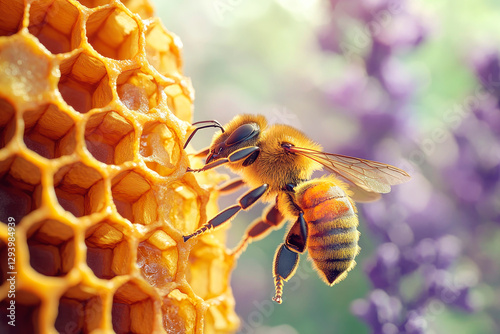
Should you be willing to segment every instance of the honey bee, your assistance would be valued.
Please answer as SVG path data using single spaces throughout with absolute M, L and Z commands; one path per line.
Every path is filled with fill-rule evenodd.
M 238 203 L 222 211 L 196 231 L 184 237 L 185 242 L 192 238 L 227 222 L 241 210 L 246 210 L 258 200 L 273 202 L 263 215 L 249 226 L 242 240 L 232 253 L 237 257 L 251 241 L 265 237 L 274 229 L 280 228 L 287 219 L 294 222 L 275 254 L 273 269 L 275 288 L 274 302 L 282 303 L 283 284 L 293 276 L 299 261 L 299 255 L 307 250 L 320 277 L 331 286 L 344 279 L 356 263 L 354 259 L 360 250 L 357 211 L 354 201 L 366 202 L 378 199 L 381 193 L 388 193 L 393 185 L 408 181 L 410 177 L 406 172 L 388 164 L 336 154 L 323 152 L 321 147 L 300 131 L 288 125 L 268 125 L 264 115 L 239 115 L 223 127 L 216 121 L 197 122 L 192 125 L 206 124 L 196 128 L 186 142 L 185 148 L 198 129 L 217 126 L 221 131 L 215 134 L 209 149 L 203 154 L 208 154 L 205 166 L 199 169 L 187 169 L 191 172 L 202 172 L 225 164 L 242 177 L 222 187 L 221 191 L 233 190 L 246 183 L 252 189 L 239 198 Z M 333 173 L 320 178 L 311 178 L 313 172 L 323 168 Z

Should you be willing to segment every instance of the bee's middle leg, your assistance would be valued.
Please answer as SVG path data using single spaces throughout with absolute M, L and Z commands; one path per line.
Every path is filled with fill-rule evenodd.
M 273 204 L 266 210 L 261 218 L 254 221 L 247 229 L 243 238 L 240 242 L 231 252 L 233 256 L 238 257 L 244 250 L 248 244 L 255 240 L 259 240 L 267 236 L 272 230 L 277 228 L 285 222 L 284 217 L 278 209 L 277 204 Z
M 238 204 L 232 206 L 224 210 L 218 214 L 213 218 L 190 235 L 184 236 L 183 235 L 184 243 L 191 238 L 201 234 L 207 231 L 217 227 L 230 220 L 234 216 L 242 209 L 245 210 L 255 203 L 255 202 L 261 198 L 268 188 L 268 184 L 264 184 L 260 186 L 251 190 L 246 193 L 238 200 Z

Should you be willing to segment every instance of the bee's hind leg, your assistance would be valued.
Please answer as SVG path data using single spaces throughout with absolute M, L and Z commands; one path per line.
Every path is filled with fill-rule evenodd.
M 230 194 L 231 193 L 239 189 L 246 184 L 245 183 L 242 178 L 235 178 L 237 179 L 232 179 L 222 184 L 215 189 L 222 195 Z
M 273 266 L 273 274 L 275 281 L 275 295 L 272 299 L 278 303 L 282 304 L 283 286 L 284 282 L 293 276 L 298 266 L 299 260 L 299 254 L 305 252 L 308 232 L 307 225 L 303 217 L 303 213 L 301 211 L 298 218 L 286 236 L 285 243 L 280 245 L 276 253 Z

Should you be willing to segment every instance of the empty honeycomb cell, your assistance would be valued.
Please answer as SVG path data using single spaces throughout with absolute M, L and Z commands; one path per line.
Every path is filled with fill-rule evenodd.
M 29 15 L 29 31 L 32 35 L 37 37 L 40 42 L 52 53 L 62 53 L 71 51 L 80 44 L 81 37 L 78 33 L 79 23 L 79 12 L 77 8 L 67 0 L 39 0 L 31 3 Z
M 183 84 L 188 86 L 183 87 L 179 84 L 174 84 L 167 86 L 164 90 L 168 97 L 167 102 L 169 109 L 173 111 L 176 116 L 184 120 L 188 120 L 192 118 L 192 101 L 193 97 L 190 91 L 190 82 L 183 82 Z
M 64 155 L 68 155 L 73 153 L 76 143 L 74 123 L 73 119 L 66 113 L 61 110 L 54 104 L 45 104 L 23 113 L 23 118 L 25 123 L 24 140 L 25 145 L 31 150 L 46 158 L 50 159 L 57 158 Z
M 64 166 L 57 171 L 54 175 L 54 183 L 56 196 L 61 207 L 73 214 L 76 217 L 80 217 L 104 210 L 105 204 L 104 198 L 105 192 L 102 175 L 94 168 L 88 166 L 79 162 L 68 165 Z
M 124 275 L 130 273 L 131 259 L 130 245 L 127 238 L 122 231 L 124 226 L 110 220 L 105 220 L 94 225 L 87 229 L 85 242 L 87 247 L 87 264 L 92 270 L 95 276 L 102 279 L 110 279 L 118 275 Z
M 168 212 L 168 216 L 171 221 L 177 222 L 175 227 L 183 233 L 186 234 L 191 233 L 198 227 L 200 219 L 199 211 L 201 206 L 197 193 L 187 184 L 180 182 L 173 182 L 164 193 L 165 197 L 169 198 L 170 200 L 163 203 L 163 207 L 166 212 Z
M 15 110 L 11 103 L 4 99 L 0 97 L 0 149 L 5 147 L 8 143 L 13 137 L 16 129 Z
M 93 290 L 91 287 L 83 285 L 79 285 L 70 288 L 65 292 L 59 300 L 58 314 L 55 323 L 55 329 L 60 333 L 87 333 L 98 328 L 102 319 L 102 314 L 103 310 L 101 298 L 96 294 L 90 293 L 88 292 Z
M 154 10 L 152 5 L 146 0 L 123 0 L 122 3 L 133 12 L 139 14 L 143 20 L 151 17 L 154 13 Z
M 228 261 L 227 256 L 221 249 L 215 249 L 204 243 L 198 243 L 192 250 L 190 254 L 190 261 L 191 265 L 187 277 L 188 281 L 196 294 L 204 299 L 207 299 L 215 297 L 223 293 L 228 287 L 224 277 L 229 274 L 232 268 L 231 261 Z
M 150 184 L 145 177 L 133 170 L 128 170 L 119 174 L 112 179 L 112 192 L 113 200 L 119 214 L 124 218 L 135 224 L 149 225 L 157 220 L 158 214 L 158 204 Z
M 158 85 L 152 76 L 137 69 L 126 71 L 120 74 L 117 80 L 117 92 L 121 101 L 129 110 L 138 111 L 144 113 L 148 113 L 150 109 L 158 106 L 159 100 Z
M 85 131 L 85 141 L 87 149 L 93 156 L 97 160 L 107 164 L 114 164 L 118 165 L 124 162 L 133 160 L 135 136 L 134 127 L 123 117 L 116 112 L 110 111 L 93 114 L 87 121 Z
M 187 296 L 179 291 L 177 288 L 169 293 L 167 297 L 162 300 L 163 326 L 167 334 L 188 334 L 195 333 L 196 314 L 196 310 L 194 306 Z
M 85 113 L 94 108 L 98 108 L 106 106 L 112 99 L 112 92 L 109 84 L 109 80 L 104 63 L 97 58 L 84 52 L 80 52 L 62 61 L 60 65 L 61 77 L 58 84 L 59 91 L 65 102 L 75 110 L 81 113 Z
M 41 302 L 40 298 L 34 294 L 30 292 L 17 288 L 15 294 L 15 327 L 8 324 L 7 315 L 11 312 L 7 309 L 10 305 L 10 301 L 7 297 L 0 302 L 0 317 L 3 321 L 0 321 L 0 333 L 39 333 L 39 330 Z
M 19 156 L 12 156 L 0 162 L 0 221 L 7 223 L 8 217 L 14 217 L 17 225 L 22 218 L 40 206 L 41 202 L 41 173 L 39 168 L 24 158 Z
M 0 36 L 9 36 L 13 34 L 17 33 L 22 26 L 22 22 L 24 10 L 24 3 L 21 1 L 14 2 L 11 0 L 0 0 L 0 7 L 2 11 L 2 15 L 0 17 Z
M 146 53 L 149 63 L 160 73 L 164 75 L 170 75 L 175 74 L 180 76 L 180 69 L 182 65 L 180 58 L 180 43 L 176 36 L 172 36 L 163 26 L 158 19 L 152 22 L 147 28 L 145 33 L 146 39 Z
M 166 124 L 155 122 L 147 123 L 143 128 L 140 145 L 140 153 L 147 167 L 156 172 L 162 176 L 167 176 L 175 171 L 179 163 L 181 156 L 181 148 L 179 144 L 179 140 Z
M 33 225 L 28 231 L 27 235 L 28 239 L 28 245 L 30 256 L 30 265 L 38 272 L 47 276 L 59 276 L 67 274 L 73 268 L 75 261 L 75 252 L 74 233 L 71 227 L 59 221 L 52 219 L 47 219 Z
M 107 7 L 95 11 L 88 19 L 86 23 L 86 28 L 87 40 L 96 51 L 103 56 L 118 60 L 133 59 L 139 51 L 139 27 L 134 18 L 121 9 L 116 7 Z
M 138 282 L 130 281 L 120 287 L 115 293 L 113 297 L 112 318 L 113 330 L 117 333 L 152 333 L 156 327 L 154 323 L 155 315 L 155 311 L 154 307 L 155 299 L 143 290 L 144 288 Z
M 161 230 L 157 230 L 147 239 L 139 243 L 137 254 L 137 263 L 142 275 L 151 285 L 160 287 L 174 280 L 177 272 L 178 252 L 175 241 L 167 234 Z

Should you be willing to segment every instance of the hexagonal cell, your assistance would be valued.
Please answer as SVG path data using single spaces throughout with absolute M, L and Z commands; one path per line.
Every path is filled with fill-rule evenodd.
M 124 0 L 122 1 L 121 1 L 124 5 L 134 13 L 136 13 L 140 15 L 140 16 L 143 20 L 152 17 L 154 14 L 154 9 L 150 1 L 146 0 Z
M 120 287 L 115 293 L 113 298 L 112 317 L 113 330 L 117 333 L 153 333 L 155 315 L 154 308 L 154 297 L 151 296 L 141 288 L 140 284 L 133 281 L 129 281 Z
M 14 34 L 18 32 L 22 27 L 22 22 L 24 11 L 25 3 L 21 1 L 14 2 L 11 0 L 0 0 L 0 8 L 2 8 L 2 13 L 0 21 L 0 36 L 9 36 Z
M 111 111 L 94 114 L 88 119 L 85 130 L 85 140 L 87 148 L 94 158 L 106 164 L 120 164 L 124 162 L 133 160 L 134 144 L 135 136 L 134 127 L 124 118 L 115 112 Z
M 32 35 L 36 36 L 41 43 L 52 53 L 62 53 L 71 51 L 79 45 L 81 40 L 80 34 L 75 31 L 79 28 L 79 10 L 72 4 L 65 0 L 43 0 L 33 2 L 30 7 L 29 18 L 29 30 Z
M 181 157 L 181 147 L 179 140 L 173 132 L 168 128 L 166 124 L 155 122 L 148 123 L 144 126 L 140 144 L 140 153 L 143 157 L 143 159 L 148 167 L 162 176 L 167 176 L 174 172 L 176 169 Z
M 68 289 L 59 300 L 58 314 L 55 323 L 56 330 L 60 333 L 88 333 L 99 327 L 103 312 L 103 302 L 99 296 L 88 292 L 90 288 L 82 285 L 78 285 Z
M 34 109 L 24 112 L 23 116 L 25 124 L 24 138 L 23 139 L 27 147 L 31 150 L 48 159 L 58 158 L 60 156 L 72 154 L 76 145 L 75 130 L 73 119 L 53 104 L 46 104 Z
M 55 191 L 59 204 L 66 210 L 70 212 L 76 217 L 80 217 L 104 210 L 105 204 L 104 195 L 105 191 L 104 184 L 102 175 L 95 169 L 79 162 L 73 164 L 64 166 L 57 171 L 54 176 L 54 183 Z
M 140 243 L 137 252 L 137 265 L 140 269 L 142 275 L 151 285 L 160 287 L 174 280 L 177 272 L 178 252 L 175 241 L 163 230 L 157 230 L 148 238 Z
M 185 234 L 188 233 L 192 233 L 199 225 L 201 204 L 197 193 L 187 184 L 180 182 L 173 182 L 165 192 L 165 197 L 170 200 L 162 202 L 162 208 L 168 215 L 170 222 L 176 222 L 175 228 Z
M 159 19 L 155 19 L 147 28 L 145 33 L 146 39 L 146 54 L 149 62 L 160 74 L 171 76 L 175 74 L 181 76 L 180 69 L 182 65 L 180 55 L 180 43 L 176 37 L 171 35 L 164 27 Z
M 83 52 L 64 60 L 60 65 L 61 75 L 58 85 L 59 90 L 65 102 L 77 111 L 84 114 L 93 108 L 98 108 L 106 106 L 112 99 L 112 94 L 106 69 L 103 63 L 98 59 Z
M 191 118 L 193 113 L 193 108 L 192 104 L 193 96 L 192 89 L 190 89 L 190 82 L 183 82 L 183 85 L 188 85 L 184 87 L 180 84 L 174 84 L 167 86 L 164 90 L 168 97 L 167 102 L 169 109 L 172 110 L 177 117 L 188 122 Z
M 148 225 L 154 222 L 158 219 L 158 205 L 154 194 L 150 184 L 142 175 L 132 170 L 128 170 L 121 173 L 114 177 L 112 181 L 112 194 L 115 205 L 119 214 L 133 223 L 137 224 Z
M 38 167 L 20 156 L 12 156 L 0 162 L 0 221 L 6 223 L 9 217 L 15 218 L 16 225 L 20 222 L 22 218 L 40 206 L 41 202 L 41 171 Z
M 66 274 L 73 268 L 75 261 L 75 252 L 74 233 L 71 227 L 63 223 L 53 219 L 47 219 L 33 225 L 28 231 L 27 235 L 28 241 L 28 245 L 30 256 L 30 263 L 33 269 L 42 274 L 48 276 L 61 276 Z
M 126 71 L 120 74 L 117 80 L 117 92 L 121 101 L 129 110 L 138 111 L 144 113 L 148 113 L 150 109 L 156 107 L 159 102 L 159 97 L 158 84 L 151 75 L 136 69 L 137 70 L 132 70 Z
M 110 279 L 118 275 L 124 275 L 130 273 L 131 258 L 130 246 L 127 239 L 123 233 L 123 226 L 109 220 L 105 220 L 90 227 L 86 232 L 86 237 L 85 241 L 87 248 L 87 264 L 93 271 L 96 277 L 103 279 Z
M 97 52 L 104 56 L 118 60 L 131 59 L 135 57 L 139 51 L 139 27 L 136 21 L 128 14 L 119 8 L 113 7 L 108 7 L 94 12 L 88 19 L 86 23 L 86 30 L 88 42 Z
M 177 288 L 169 293 L 167 297 L 162 300 L 162 319 L 164 328 L 167 333 L 195 333 L 196 317 L 196 309 L 189 299 L 189 297 L 181 292 Z
M 187 279 L 194 292 L 203 299 L 213 298 L 225 292 L 229 284 L 227 277 L 228 278 L 230 274 L 232 262 L 227 260 L 222 248 L 217 248 L 204 244 L 198 243 L 192 250 L 190 254 L 189 261 L 190 265 L 187 274 Z
M 41 301 L 39 297 L 32 293 L 21 289 L 16 289 L 15 298 L 15 326 L 8 325 L 10 310 L 7 309 L 10 307 L 10 298 L 4 298 L 0 303 L 0 318 L 5 320 L 0 323 L 0 329 L 1 333 L 39 333 L 40 322 L 39 318 L 40 314 Z
M 15 109 L 13 105 L 8 101 L 6 99 L 0 98 L 0 149 L 6 146 L 14 136 L 16 128 Z

